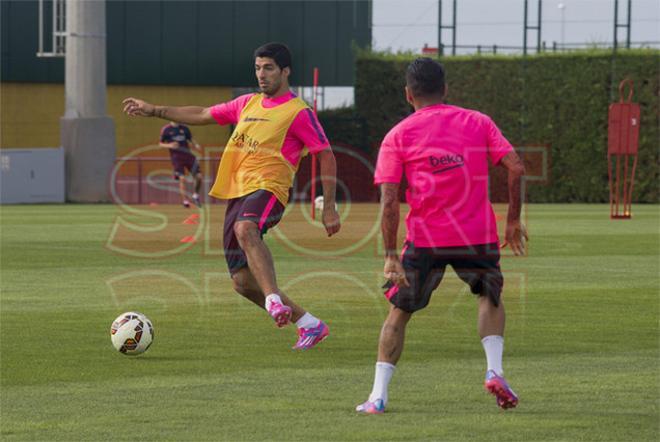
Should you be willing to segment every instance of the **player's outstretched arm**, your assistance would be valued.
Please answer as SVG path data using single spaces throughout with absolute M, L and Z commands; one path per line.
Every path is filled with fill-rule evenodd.
M 507 217 L 507 223 L 505 237 L 506 243 L 509 244 L 515 255 L 524 255 L 526 249 L 525 242 L 528 238 L 525 226 L 521 223 L 520 218 L 523 195 L 522 194 L 522 178 L 525 174 L 525 168 L 523 163 L 517 154 L 512 151 L 503 157 L 500 164 L 508 170 L 508 181 L 509 203 Z
M 202 151 L 201 146 L 194 138 L 191 138 L 190 143 L 190 144 L 193 148 L 199 152 L 201 152 Z
M 160 142 L 158 147 L 170 149 L 174 149 L 178 147 L 178 143 L 176 142 L 168 142 L 170 143 L 164 142 Z
M 140 99 L 130 97 L 123 100 L 124 112 L 131 116 L 154 117 L 185 124 L 194 125 L 203 125 L 215 123 L 215 121 L 211 114 L 210 109 L 199 106 L 164 106 L 152 104 Z
M 381 228 L 385 250 L 385 254 L 384 277 L 399 287 L 404 286 L 408 287 L 409 283 L 405 275 L 405 271 L 398 255 L 397 244 L 397 238 L 400 216 L 399 189 L 400 183 L 384 183 L 380 185 L 381 193 Z
M 328 236 L 331 236 L 340 230 L 340 217 L 336 210 L 336 160 L 331 148 L 327 148 L 317 154 L 320 166 L 321 179 L 323 190 L 324 204 L 323 208 L 322 221 L 326 229 Z

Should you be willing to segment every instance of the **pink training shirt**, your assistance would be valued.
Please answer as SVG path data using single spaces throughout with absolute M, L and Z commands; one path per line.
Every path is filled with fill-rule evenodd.
M 405 196 L 411 209 L 406 218 L 407 239 L 418 247 L 450 247 L 493 243 L 499 241 L 494 213 L 488 197 L 488 160 L 495 165 L 513 149 L 490 118 L 478 112 L 454 106 L 439 104 L 420 109 L 396 125 L 385 137 L 380 148 L 375 174 L 375 184 L 390 183 L 400 183 L 404 172 L 409 186 Z
M 329 147 L 327 138 L 316 116 L 310 108 L 298 113 L 286 134 L 282 149 L 282 156 L 293 165 L 297 166 L 304 148 L 307 147 L 310 153 L 317 153 Z M 240 118 L 240 114 L 247 103 L 255 94 L 253 93 L 240 96 L 231 101 L 213 106 L 211 110 L 211 115 L 220 125 L 237 124 Z M 290 91 L 286 94 L 273 99 L 264 98 L 262 102 L 264 108 L 272 108 L 285 103 L 297 96 Z

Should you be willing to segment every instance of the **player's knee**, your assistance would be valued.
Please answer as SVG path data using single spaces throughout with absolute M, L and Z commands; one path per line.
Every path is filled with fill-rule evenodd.
M 397 335 L 401 333 L 405 329 L 403 326 L 387 321 L 383 324 L 382 330 L 381 332 L 382 336 L 386 336 Z
M 412 316 L 412 313 L 397 307 L 393 307 L 390 313 L 389 318 L 393 322 L 406 324 Z
M 232 281 L 234 290 L 238 293 L 242 295 L 247 295 L 249 290 L 246 277 L 242 272 L 238 272 L 232 275 Z
M 412 314 L 401 309 L 397 308 L 393 308 L 387 318 L 385 322 L 384 327 L 388 329 L 393 332 L 398 332 L 405 328 L 412 315 Z
M 235 223 L 234 228 L 234 232 L 239 243 L 242 246 L 251 242 L 259 239 L 258 231 L 257 226 L 254 222 L 250 221 L 240 221 Z
M 247 287 L 240 282 L 235 279 L 233 281 L 233 287 L 236 292 L 243 296 L 247 295 L 248 291 Z

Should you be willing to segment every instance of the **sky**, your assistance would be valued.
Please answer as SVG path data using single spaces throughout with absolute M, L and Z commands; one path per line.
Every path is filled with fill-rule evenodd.
M 425 43 L 437 47 L 438 0 L 373 0 L 373 45 L 375 49 L 408 50 L 421 50 Z M 457 0 L 457 29 L 456 36 L 458 45 L 496 45 L 522 46 L 524 13 L 524 0 Z M 553 40 L 560 43 L 562 39 L 562 13 L 564 26 L 564 42 L 571 43 L 613 42 L 614 0 L 542 0 L 542 27 L 541 38 L 551 45 Z M 660 0 L 632 0 L 632 12 L 631 41 L 656 41 L 656 47 L 660 47 Z M 445 25 L 451 24 L 453 0 L 443 0 L 443 21 Z M 530 24 L 536 25 L 538 0 L 529 0 L 529 14 Z M 619 22 L 625 23 L 627 16 L 627 0 L 619 0 Z M 451 39 L 451 30 L 443 30 L 443 41 L 449 43 Z M 530 42 L 536 42 L 536 31 L 530 30 L 528 36 Z M 619 41 L 625 40 L 625 29 L 619 29 Z
M 438 0 L 373 0 L 373 19 L 372 38 L 373 48 L 377 50 L 408 51 L 420 52 L 424 44 L 437 48 Z M 613 41 L 614 0 L 542 0 L 542 24 L 541 39 L 546 41 L 549 47 L 555 42 L 590 44 Z M 457 0 L 457 45 L 512 46 L 522 46 L 523 40 L 524 0 Z M 632 0 L 631 42 L 654 42 L 653 47 L 660 48 L 660 0 Z M 353 103 L 353 88 L 326 88 L 325 107 L 334 107 Z M 443 0 L 443 21 L 446 26 L 450 24 L 453 0 Z M 529 0 L 529 19 L 531 26 L 536 24 L 538 0 Z M 627 0 L 619 0 L 619 23 L 625 23 L 627 19 Z M 532 48 L 537 40 L 536 31 L 530 30 L 528 34 L 528 45 Z M 451 30 L 443 30 L 443 42 L 448 45 L 451 41 Z M 626 30 L 620 27 L 618 35 L 619 42 L 625 42 Z

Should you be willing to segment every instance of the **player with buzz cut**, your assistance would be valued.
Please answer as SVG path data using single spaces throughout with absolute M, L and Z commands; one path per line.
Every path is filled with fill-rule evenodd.
M 395 126 L 384 138 L 379 152 L 374 181 L 381 188 L 382 232 L 385 249 L 384 275 L 387 280 L 385 296 L 391 304 L 389 313 L 381 329 L 373 388 L 368 400 L 355 408 L 359 413 L 378 414 L 384 411 L 388 401 L 388 386 L 403 349 L 405 328 L 413 313 L 427 306 L 433 291 L 440 285 L 446 266 L 450 265 L 478 298 L 478 330 L 487 359 L 485 386 L 496 398 L 497 404 L 503 408 L 515 407 L 519 400 L 503 376 L 502 360 L 505 314 L 501 296 L 503 280 L 499 265 L 499 241 L 494 213 L 488 197 L 488 162 L 507 168 L 509 200 L 505 239 L 517 256 L 525 253 L 526 232 L 520 221 L 521 203 L 521 180 L 524 173 L 524 166 L 512 147 L 489 117 L 478 112 L 444 104 L 446 91 L 444 69 L 439 63 L 429 58 L 418 58 L 407 67 L 405 94 L 415 112 Z M 410 208 L 406 221 L 406 239 L 400 258 L 397 251 L 397 231 L 399 223 L 399 186 L 404 174 L 409 185 L 405 196 Z
M 272 255 L 263 240 L 263 235 L 280 221 L 289 198 L 289 192 L 305 149 L 316 154 L 319 161 L 324 201 L 322 221 L 329 237 L 340 230 L 340 218 L 335 208 L 336 166 L 334 154 L 316 117 L 307 104 L 290 91 L 288 79 L 292 68 L 292 56 L 287 46 L 280 43 L 267 43 L 254 51 L 254 66 L 260 92 L 241 96 L 231 101 L 205 108 L 195 106 L 175 107 L 154 105 L 135 98 L 124 99 L 124 110 L 128 115 L 156 117 L 192 125 L 219 124 L 236 126 L 223 152 L 215 183 L 209 193 L 213 197 L 227 200 L 223 239 L 225 255 L 235 290 L 242 295 L 268 312 L 279 328 L 293 321 L 298 329 L 298 339 L 293 348 L 297 350 L 309 349 L 327 337 L 329 330 L 327 325 L 288 298 L 278 287 Z

